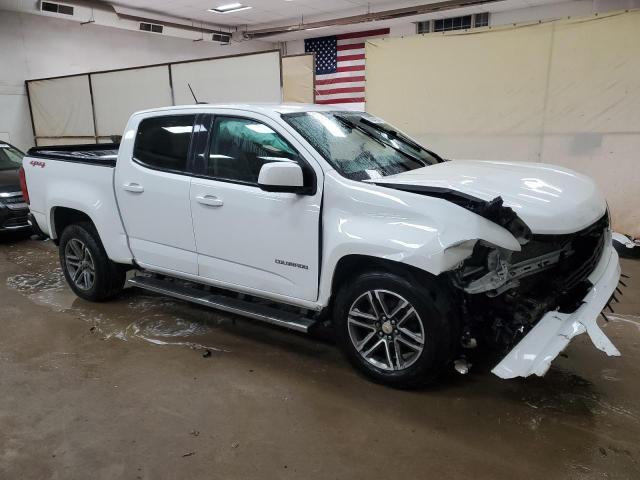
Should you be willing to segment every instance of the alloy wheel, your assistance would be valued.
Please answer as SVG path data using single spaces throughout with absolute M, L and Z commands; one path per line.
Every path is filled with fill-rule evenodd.
M 408 368 L 418 359 L 424 350 L 425 338 L 423 322 L 414 306 L 407 300 L 399 294 L 386 290 L 370 290 L 359 296 L 350 307 L 347 320 L 349 335 L 352 343 L 359 355 L 369 363 L 384 370 L 396 371 Z
M 65 248 L 65 264 L 70 277 L 76 287 L 82 290 L 90 290 L 95 282 L 95 265 L 91 253 L 84 242 L 76 238 L 72 238 L 67 244 Z

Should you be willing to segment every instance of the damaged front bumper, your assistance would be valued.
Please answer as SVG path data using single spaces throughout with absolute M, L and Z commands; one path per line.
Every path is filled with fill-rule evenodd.
M 585 297 L 579 308 L 574 313 L 547 312 L 536 325 L 506 356 L 491 372 L 501 378 L 527 377 L 533 374 L 543 376 L 549 368 L 551 363 L 565 348 L 572 338 L 586 331 L 596 347 L 610 356 L 620 356 L 620 353 L 597 325 L 597 319 L 617 287 L 620 277 L 619 256 L 609 241 L 597 266 L 588 278 L 593 286 Z

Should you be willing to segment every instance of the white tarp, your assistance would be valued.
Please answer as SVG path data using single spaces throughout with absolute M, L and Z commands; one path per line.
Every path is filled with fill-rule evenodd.
M 192 104 L 195 103 L 187 85 L 190 84 L 197 97 L 198 101 L 211 103 L 220 102 L 238 102 L 279 103 L 282 99 L 280 55 L 278 51 L 225 57 L 207 60 L 173 64 L 171 66 L 175 101 L 176 105 Z
M 53 137 L 65 135 L 82 137 L 83 136 L 95 136 L 88 75 L 80 75 L 46 80 L 41 80 L 28 82 L 29 93 L 36 136 L 46 136 Z
M 172 105 L 168 65 L 132 69 L 103 73 L 91 74 L 97 133 L 100 136 L 121 135 L 131 114 L 141 110 Z

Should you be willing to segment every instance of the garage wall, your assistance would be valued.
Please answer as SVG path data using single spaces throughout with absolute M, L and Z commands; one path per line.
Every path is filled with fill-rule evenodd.
M 612 211 L 615 229 L 640 237 L 640 170 L 638 166 L 640 147 L 640 12 L 636 11 L 603 17 L 552 22 L 519 27 L 371 41 L 367 46 L 367 110 L 395 124 L 446 157 L 457 158 L 540 161 L 569 167 L 592 176 L 606 194 Z M 388 95 L 392 84 L 394 95 Z
M 268 50 L 274 46 L 270 42 L 250 41 L 223 46 L 209 42 L 197 42 L 147 33 L 104 27 L 91 24 L 83 26 L 76 22 L 43 17 L 35 15 L 4 11 L 0 12 L 0 138 L 25 149 L 33 145 L 33 137 L 24 83 L 26 79 L 40 78 L 135 66 Z

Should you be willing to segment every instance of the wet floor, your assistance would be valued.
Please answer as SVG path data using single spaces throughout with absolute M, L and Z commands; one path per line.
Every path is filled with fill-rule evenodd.
M 330 343 L 133 289 L 110 303 L 93 304 L 77 299 L 64 284 L 53 243 L 13 238 L 0 239 L 0 479 L 38 478 L 65 479 L 106 478 L 258 478 L 333 479 L 352 478 L 597 479 L 640 479 L 640 261 L 624 261 L 623 270 L 633 276 L 605 331 L 622 352 L 621 358 L 610 358 L 593 348 L 587 336 L 576 338 L 545 377 L 504 381 L 489 374 L 491 365 L 476 366 L 465 378 L 452 373 L 439 386 L 418 392 L 400 392 L 369 383 L 353 371 Z

